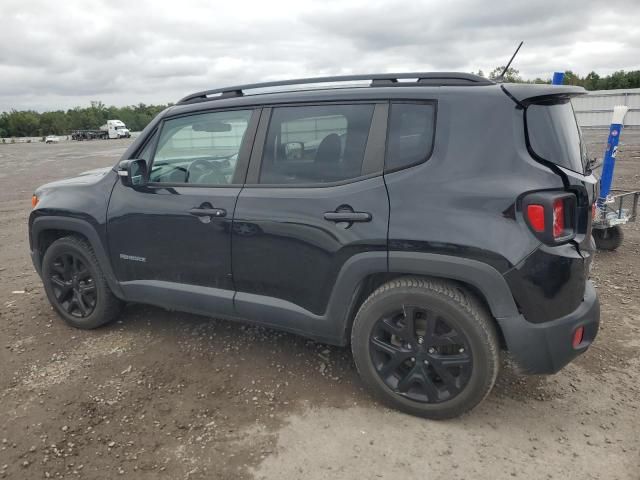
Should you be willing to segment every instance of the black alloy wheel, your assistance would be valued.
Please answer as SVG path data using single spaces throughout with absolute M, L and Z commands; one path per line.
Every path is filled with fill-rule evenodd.
M 375 324 L 370 336 L 370 353 L 374 368 L 385 384 L 395 393 L 414 401 L 426 403 L 438 403 L 450 400 L 463 390 L 470 378 L 473 366 L 472 355 L 468 340 L 438 313 L 423 307 L 405 305 L 403 309 L 382 317 Z
M 60 308 L 72 316 L 81 319 L 90 316 L 96 307 L 97 295 L 95 282 L 88 268 L 81 257 L 72 253 L 63 253 L 53 258 L 50 264 L 48 279 L 56 301 Z

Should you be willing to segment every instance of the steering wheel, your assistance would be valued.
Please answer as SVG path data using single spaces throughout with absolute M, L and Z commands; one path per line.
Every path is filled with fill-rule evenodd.
M 212 170 L 212 165 L 209 160 L 201 159 L 197 159 L 189 165 L 186 174 L 185 183 L 196 183 L 198 182 L 190 182 L 190 178 L 194 177 L 197 179 Z
M 190 183 L 217 184 L 226 184 L 227 180 L 222 170 L 222 166 L 216 162 L 213 162 L 209 160 L 201 159 L 197 159 L 189 166 L 185 182 Z M 189 181 L 193 174 L 193 181 Z

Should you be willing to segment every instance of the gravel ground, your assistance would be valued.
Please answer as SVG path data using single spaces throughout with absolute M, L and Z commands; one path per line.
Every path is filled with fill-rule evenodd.
M 284 333 L 138 305 L 129 305 L 118 323 L 93 331 L 78 331 L 65 326 L 52 311 L 28 256 L 27 225 L 32 190 L 40 184 L 100 166 L 113 165 L 129 143 L 128 139 L 77 143 L 0 145 L 0 457 L 0 478 L 262 479 L 441 478 L 571 478 L 640 479 L 640 224 L 625 226 L 625 243 L 616 253 L 598 253 L 593 272 L 602 303 L 602 329 L 596 343 L 585 355 L 556 375 L 547 377 L 518 377 L 506 363 L 491 395 L 478 409 L 458 419 L 442 422 L 421 420 L 381 407 L 362 388 L 348 350 L 322 345 Z M 624 131 L 617 170 L 617 186 L 640 189 L 640 131 Z M 601 155 L 607 132 L 591 131 L 586 135 L 593 154 Z

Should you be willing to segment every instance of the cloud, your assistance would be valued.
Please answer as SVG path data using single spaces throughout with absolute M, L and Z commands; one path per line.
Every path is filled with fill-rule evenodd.
M 586 0 L 515 2 L 458 1 L 388 2 L 358 0 L 235 2 L 145 0 L 137 2 L 4 0 L 1 8 L 0 51 L 0 110 L 31 108 L 45 110 L 84 105 L 95 98 L 108 104 L 159 103 L 173 102 L 190 92 L 224 85 L 303 76 L 382 71 L 431 71 L 435 70 L 488 71 L 505 63 L 520 39 L 526 42 L 514 65 L 524 77 L 550 77 L 554 70 L 570 69 L 583 75 L 594 69 L 603 75 L 619 69 L 640 69 L 640 8 L 638 1 L 624 0 L 614 3 Z

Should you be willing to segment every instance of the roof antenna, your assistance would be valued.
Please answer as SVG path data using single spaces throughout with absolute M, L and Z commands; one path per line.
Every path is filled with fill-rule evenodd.
M 502 72 L 496 79 L 496 82 L 501 82 L 504 80 L 504 76 L 508 70 L 515 57 L 523 44 L 523 41 L 521 41 L 515 51 L 511 58 Z

